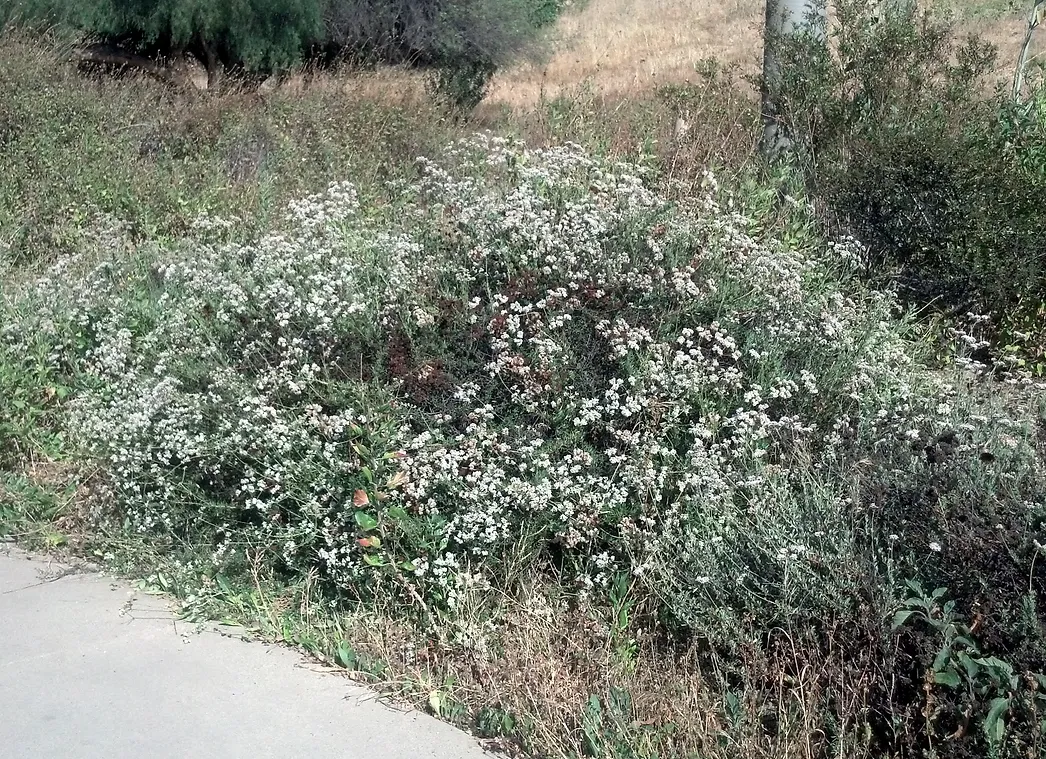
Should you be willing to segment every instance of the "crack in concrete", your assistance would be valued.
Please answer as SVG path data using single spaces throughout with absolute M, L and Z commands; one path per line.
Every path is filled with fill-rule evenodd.
M 86 574 L 87 570 L 77 566 L 72 566 L 58 572 L 57 574 L 49 577 L 43 577 L 40 581 L 24 586 L 4 591 L 0 591 L 0 596 L 12 594 L 53 583 L 73 575 Z

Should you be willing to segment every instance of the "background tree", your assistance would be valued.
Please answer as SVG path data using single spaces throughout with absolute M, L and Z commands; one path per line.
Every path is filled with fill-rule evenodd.
M 475 105 L 493 71 L 524 50 L 560 12 L 560 0 L 236 0 L 0 0 L 0 20 L 13 20 L 27 26 L 58 26 L 107 47 L 101 61 L 133 64 L 175 59 L 189 53 L 206 65 L 210 85 L 222 69 L 265 75 L 286 70 L 305 60 L 332 60 L 344 57 L 356 62 L 405 62 L 434 69 L 445 92 L 464 105 Z
M 365 63 L 376 61 L 407 63 L 434 69 L 437 89 L 445 96 L 467 108 L 477 104 L 490 77 L 496 69 L 508 63 L 536 39 L 542 28 L 554 22 L 562 10 L 561 0 L 336 0 L 330 4 L 326 21 L 329 48 Z
M 235 3 L 210 0 L 23 0 L 9 4 L 8 16 L 27 23 L 57 25 L 124 52 L 154 59 L 173 59 L 190 52 L 205 64 L 212 85 L 220 68 L 266 73 L 288 68 L 300 60 L 304 48 L 322 37 L 324 29 L 324 3 L 317 0 L 241 0 Z

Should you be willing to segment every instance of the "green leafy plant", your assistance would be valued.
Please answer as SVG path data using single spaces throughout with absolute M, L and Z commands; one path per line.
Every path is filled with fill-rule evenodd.
M 72 389 L 55 364 L 51 346 L 45 338 L 14 345 L 9 337 L 6 341 L 0 333 L 0 469 L 11 466 L 32 452 L 41 452 L 53 456 L 61 455 L 64 437 L 61 419 L 61 406 L 70 396 Z
M 1010 663 L 982 651 L 976 639 L 976 628 L 981 622 L 977 619 L 968 624 L 959 619 L 954 601 L 946 600 L 947 588 L 937 588 L 928 594 L 917 581 L 909 581 L 908 586 L 913 593 L 893 615 L 892 626 L 895 631 L 908 626 L 919 625 L 932 631 L 937 648 L 927 674 L 926 692 L 927 702 L 927 720 L 932 724 L 946 708 L 958 710 L 960 725 L 954 735 L 964 734 L 971 722 L 978 723 L 992 756 L 1002 756 L 1006 743 L 1008 721 L 1022 708 L 1034 714 L 1046 706 L 1046 675 L 1035 672 L 1019 674 Z M 936 704 L 935 686 L 941 686 L 957 696 L 954 705 Z
M 56 528 L 54 522 L 67 513 L 69 504 L 75 495 L 75 485 L 57 489 L 34 482 L 25 475 L 11 472 L 0 471 L 0 536 L 15 536 L 50 549 L 66 544 L 67 539 L 61 530 Z
M 479 735 L 486 738 L 508 738 L 517 737 L 522 727 L 517 717 L 509 711 L 498 707 L 484 707 L 478 714 L 476 720 L 476 730 Z
M 634 612 L 636 602 L 632 580 L 624 572 L 618 572 L 608 587 L 609 617 L 609 634 L 614 650 L 614 656 L 618 663 L 626 667 L 634 665 L 638 645 L 633 633 L 635 627 Z

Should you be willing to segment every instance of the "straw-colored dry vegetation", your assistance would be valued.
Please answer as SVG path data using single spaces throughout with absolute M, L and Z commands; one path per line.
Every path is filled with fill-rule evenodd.
M 531 106 L 542 97 L 553 97 L 584 82 L 609 96 L 627 97 L 661 85 L 695 80 L 695 69 L 710 58 L 727 67 L 735 65 L 747 73 L 754 73 L 761 57 L 762 3 L 757 0 L 724 0 L 715 3 L 704 0 L 591 0 L 581 11 L 566 15 L 555 30 L 559 48 L 545 61 L 529 63 L 498 75 L 489 98 L 515 106 Z

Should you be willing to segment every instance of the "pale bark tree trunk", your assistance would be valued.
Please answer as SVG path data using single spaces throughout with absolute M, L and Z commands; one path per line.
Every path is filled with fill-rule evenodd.
M 1029 19 L 1026 35 L 1019 54 L 1012 90 L 1014 100 L 1021 100 L 1023 96 L 1025 71 L 1027 63 L 1028 54 L 1031 44 L 1032 38 L 1037 27 L 1046 22 L 1046 0 L 1037 0 L 1033 5 Z
M 792 140 L 781 117 L 780 104 L 775 101 L 782 75 L 782 65 L 779 53 L 780 43 L 789 36 L 805 30 L 824 30 L 827 11 L 826 0 L 766 0 L 764 43 L 762 104 L 763 133 L 760 148 L 764 155 L 774 158 L 791 149 Z

